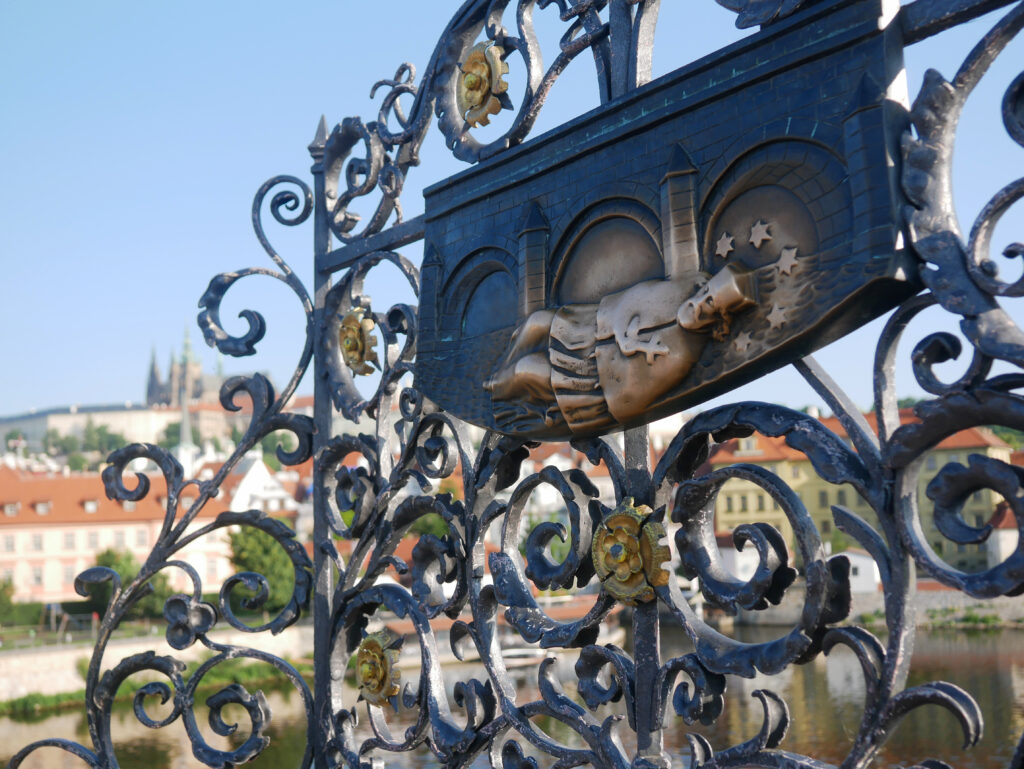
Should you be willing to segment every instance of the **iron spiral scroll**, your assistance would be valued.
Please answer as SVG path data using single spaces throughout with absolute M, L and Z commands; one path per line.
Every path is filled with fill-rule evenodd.
M 181 721 L 198 762 L 215 768 L 239 765 L 261 755 L 271 714 L 263 694 L 232 684 L 208 698 L 211 730 L 224 736 L 238 729 L 222 717 L 228 705 L 242 706 L 249 735 L 230 751 L 211 747 L 196 720 L 196 690 L 209 670 L 230 659 L 247 658 L 271 664 L 288 679 L 304 703 L 308 745 L 297 765 L 368 769 L 388 764 L 388 754 L 426 748 L 445 766 L 568 767 L 824 767 L 827 763 L 788 751 L 789 704 L 770 688 L 756 691 L 764 715 L 756 736 L 734 745 L 715 745 L 696 732 L 688 736 L 689 756 L 667 754 L 661 732 L 675 723 L 712 725 L 723 715 L 729 677 L 771 676 L 845 646 L 859 661 L 867 696 L 842 769 L 867 767 L 902 717 L 919 707 L 936 704 L 956 716 L 967 747 L 982 738 L 982 712 L 969 692 L 945 682 L 907 686 L 915 629 L 914 590 L 918 570 L 977 599 L 1024 593 L 1024 477 L 1019 468 L 994 459 L 947 464 L 937 476 L 936 526 L 957 545 L 984 542 L 990 530 L 967 525 L 961 510 L 970 493 L 988 487 L 1006 498 L 1015 517 L 1021 544 L 1002 563 L 979 573 L 961 573 L 938 556 L 923 533 L 917 488 L 925 454 L 944 438 L 974 425 L 998 425 L 1024 431 L 1024 374 L 990 375 L 996 361 L 1024 367 L 1024 334 L 1001 306 L 1024 294 L 1024 281 L 1003 282 L 988 252 L 998 219 L 1024 196 L 1024 178 L 995 193 L 965 236 L 952 210 L 952 152 L 960 111 L 990 64 L 1024 25 L 1024 2 L 919 2 L 903 8 L 905 37 L 922 37 L 996 6 L 1010 6 L 950 81 L 930 70 L 909 111 L 900 149 L 904 233 L 925 290 L 899 304 L 878 339 L 874 362 L 876 431 L 811 356 L 793 364 L 840 419 L 846 439 L 804 413 L 768 403 L 744 402 L 705 411 L 685 424 L 651 468 L 646 428 L 572 440 L 573 448 L 608 473 L 615 495 L 605 499 L 582 469 L 521 472 L 535 441 L 471 426 L 438 406 L 416 387 L 420 268 L 396 249 L 422 237 L 421 225 L 401 219 L 400 193 L 433 118 L 455 156 L 475 163 L 524 141 L 554 80 L 583 51 L 593 52 L 603 103 L 629 93 L 647 81 L 658 0 L 467 0 L 449 23 L 418 86 L 411 64 L 373 87 L 385 91 L 377 121 L 348 118 L 330 132 L 323 121 L 312 146 L 313 185 L 291 176 L 274 177 L 258 191 L 253 207 L 253 228 L 276 269 L 251 268 L 214 277 L 200 301 L 199 325 L 208 344 L 231 356 L 253 355 L 266 327 L 261 314 L 245 309 L 246 332 L 233 336 L 220 324 L 220 301 L 241 278 L 263 275 L 290 286 L 306 319 L 306 338 L 293 375 L 280 394 L 260 374 L 225 382 L 220 401 L 230 411 L 251 400 L 251 421 L 232 457 L 211 480 L 188 479 L 168 451 L 139 443 L 114 452 L 102 477 L 110 498 L 139 501 L 151 491 L 148 477 L 126 478 L 130 462 L 148 458 L 167 479 L 166 517 L 157 543 L 137 577 L 125 586 L 111 569 L 89 568 L 75 583 L 80 594 L 105 581 L 114 586 L 86 679 L 89 744 L 52 739 L 26 746 L 8 765 L 14 769 L 39 748 L 59 747 L 94 767 L 119 766 L 110 727 L 113 697 L 126 678 L 141 672 L 159 679 L 140 687 L 133 703 L 138 721 L 159 730 Z M 879 521 L 876 528 L 851 508 L 832 506 L 834 524 L 876 560 L 885 592 L 885 640 L 850 620 L 849 560 L 826 552 L 821 533 L 796 492 L 779 476 L 751 463 L 705 470 L 715 444 L 756 434 L 777 438 L 806 455 L 820 479 L 853 486 Z M 297 436 L 297 449 L 277 454 L 285 465 L 314 460 L 314 560 L 288 528 L 257 511 L 223 514 L 204 527 L 192 524 L 245 453 L 277 429 Z M 267 623 L 251 627 L 232 613 L 229 596 L 242 586 L 257 609 L 269 594 L 265 576 L 242 572 L 224 583 L 217 607 L 203 600 L 201 575 L 175 554 L 190 542 L 231 526 L 252 526 L 272 535 L 294 565 L 293 599 Z M 514 110 L 510 128 L 489 145 L 476 142 L 456 90 L 467 50 L 479 41 L 525 61 L 528 85 L 517 107 L 501 89 L 492 88 L 497 109 Z M 166 640 L 175 651 L 203 644 L 213 655 L 188 677 L 180 659 L 148 653 L 113 662 L 105 658 L 111 634 L 159 571 L 182 569 L 194 588 L 165 602 Z M 715 497 L 730 478 L 756 484 L 784 512 L 796 539 L 803 580 L 781 532 L 766 523 L 744 524 L 734 532 L 735 545 L 756 549 L 759 565 L 745 582 L 728 572 L 715 537 Z M 803 590 L 800 619 L 771 642 L 745 643 L 717 631 L 694 612 L 678 585 L 681 577 L 698 578 L 705 600 L 728 611 L 769 609 L 794 590 Z M 913 423 L 900 423 L 894 369 L 899 341 L 915 315 L 934 305 L 959 317 L 964 339 L 933 332 L 912 349 L 914 378 L 933 397 L 917 406 Z M 254 634 L 281 632 L 307 612 L 313 616 L 316 641 L 313 686 L 286 661 L 259 649 L 220 644 L 210 632 L 223 625 Z M 568 688 L 549 657 L 538 667 L 535 698 L 525 702 L 509 672 L 498 620 L 525 642 L 576 659 Z M 264 208 L 283 226 L 313 221 L 318 275 L 309 292 L 263 233 Z M 744 26 L 777 24 L 830 2 L 719 0 Z M 535 597 L 537 590 L 574 590 L 599 583 L 599 595 L 590 610 L 572 620 L 556 619 Z M 385 268 L 402 281 L 413 301 L 377 312 L 363 286 L 368 276 Z M 567 29 L 552 65 L 543 69 L 532 14 L 554 6 Z M 444 624 L 455 657 L 479 656 L 484 672 L 446 690 L 437 627 Z M 1008 134 L 1024 148 L 1024 72 L 1006 90 L 1002 118 Z M 628 649 L 597 643 L 600 626 L 620 603 L 632 607 Z M 528 500 L 541 487 L 551 488 L 564 504 L 564 522 L 527 522 Z M 313 419 L 284 410 L 311 362 L 317 391 Z M 672 622 L 689 636 L 694 652 L 663 660 L 658 622 Z M 408 561 L 395 555 L 400 541 L 429 513 L 441 517 L 448 531 L 420 536 Z M 331 434 L 335 413 L 373 424 L 368 434 Z M 362 231 L 348 205 L 373 193 L 381 199 Z M 960 357 L 971 360 L 958 380 L 944 383 L 933 367 Z M 408 639 L 375 628 L 375 614 L 409 621 Z M 419 669 L 397 673 L 401 644 L 418 645 Z M 351 667 L 360 686 L 360 702 L 345 701 L 344 674 Z M 356 375 L 377 370 L 372 394 L 356 387 Z M 932 769 L 947 765 L 926 755 L 906 757 Z M 399 709 L 413 713 L 412 724 L 391 728 Z M 171 706 L 159 719 L 146 709 L 155 700 Z M 382 578 L 389 571 L 408 577 L 409 587 Z M 1002 254 L 1020 258 L 1024 246 L 1013 242 Z M 440 490 L 457 478 L 462 498 Z M 499 548 L 484 547 L 489 531 L 498 531 Z M 1010 765 L 1024 764 L 1024 739 Z M 516 29 L 501 21 L 511 7 Z M 679 575 L 665 566 L 678 555 Z

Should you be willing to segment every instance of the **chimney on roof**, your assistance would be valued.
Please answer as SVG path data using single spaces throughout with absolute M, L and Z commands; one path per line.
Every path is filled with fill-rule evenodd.
M 820 411 L 817 406 L 810 405 L 806 407 L 806 413 L 811 417 L 815 419 L 820 419 Z

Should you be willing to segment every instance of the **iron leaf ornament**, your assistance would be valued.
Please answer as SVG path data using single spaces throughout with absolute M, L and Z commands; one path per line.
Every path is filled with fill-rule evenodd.
M 740 28 L 747 28 L 759 25 L 766 25 L 791 15 L 804 6 L 811 4 L 815 0 L 716 0 L 718 4 L 738 14 L 736 26 Z

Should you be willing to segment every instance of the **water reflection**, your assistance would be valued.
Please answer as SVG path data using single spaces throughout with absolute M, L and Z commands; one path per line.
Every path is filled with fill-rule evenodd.
M 963 751 L 960 727 L 951 714 L 937 707 L 924 707 L 910 714 L 897 728 L 875 765 L 913 764 L 937 756 L 958 767 L 994 769 L 1007 766 L 1024 723 L 1024 631 L 1005 630 L 971 633 L 934 631 L 920 636 L 914 654 L 910 685 L 943 679 L 964 687 L 978 699 L 985 717 L 985 735 L 975 750 Z M 771 688 L 786 700 L 793 718 L 790 732 L 780 748 L 838 764 L 846 754 L 858 729 L 866 691 L 858 662 L 848 649 L 836 648 L 828 658 L 822 656 L 803 666 L 789 668 L 778 676 L 747 679 L 729 677 L 724 713 L 712 727 L 689 727 L 672 715 L 665 733 L 666 746 L 674 757 L 687 755 L 686 733 L 694 730 L 702 734 L 719 750 L 756 735 L 762 722 L 762 705 L 751 695 L 758 688 Z M 111 727 L 123 769 L 175 769 L 198 766 L 180 722 L 156 731 L 140 725 L 129 708 L 118 708 Z M 306 725 L 300 695 L 284 687 L 267 693 L 273 715 L 270 746 L 253 766 L 282 767 L 297 765 L 306 747 Z M 19 746 L 40 738 L 59 736 L 85 742 L 88 738 L 87 723 L 82 712 L 58 714 L 30 724 L 0 718 L 0 766 Z M 457 682 L 485 675 L 480 665 L 454 665 L 445 668 L 445 683 L 455 719 L 463 724 L 465 715 L 456 708 L 452 690 Z M 78 769 L 81 761 L 50 748 L 32 757 L 25 769 Z M 519 703 L 538 698 L 535 666 L 512 671 Z M 386 755 L 386 767 L 439 767 L 439 763 L 425 749 L 411 754 Z M 555 675 L 575 695 L 574 653 L 563 653 L 556 662 Z M 553 719 L 536 719 L 537 727 L 559 742 L 574 742 L 574 732 Z M 684 654 L 691 650 L 682 632 L 665 630 L 665 657 Z M 231 741 L 212 734 L 201 706 L 196 719 L 211 745 L 225 749 Z M 398 734 L 414 721 L 414 712 L 391 717 L 392 732 Z M 735 634 L 743 640 L 765 640 L 764 629 L 742 628 Z M 226 714 L 239 720 L 238 742 L 244 739 L 247 720 L 240 708 Z M 370 737 L 367 719 L 361 717 L 356 733 Z M 622 709 L 622 702 L 598 712 L 599 718 Z M 528 755 L 536 755 L 542 767 L 552 762 L 523 745 Z M 481 756 L 473 767 L 487 767 L 487 757 Z M 356 691 L 349 689 L 345 694 L 352 702 Z

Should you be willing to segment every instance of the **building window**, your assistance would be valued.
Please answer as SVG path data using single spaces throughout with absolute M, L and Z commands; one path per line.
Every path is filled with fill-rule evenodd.
M 933 542 L 933 550 L 938 554 L 942 554 L 944 551 L 944 543 L 938 540 Z
M 984 516 L 980 514 L 975 514 L 975 526 L 979 528 L 985 526 Z
M 959 455 L 955 453 L 948 455 L 948 462 L 953 463 L 958 463 L 959 461 Z
M 791 477 L 795 479 L 800 478 L 800 468 L 794 464 L 791 469 Z
M 141 547 L 147 545 L 147 537 L 146 530 L 141 528 L 136 530 L 136 545 Z
M 125 533 L 123 530 L 115 531 L 114 537 L 115 547 L 122 548 L 125 546 Z
M 87 544 L 90 549 L 94 549 L 98 548 L 99 544 L 98 539 L 98 532 L 88 532 L 87 537 Z
M 8 517 L 12 517 L 16 516 L 19 508 L 19 503 L 5 503 L 3 507 L 4 507 L 4 514 Z
M 68 565 L 64 567 L 64 584 L 70 584 L 74 582 L 75 574 L 75 570 L 73 566 Z
M 859 576 L 859 566 L 853 565 L 855 566 L 851 566 L 851 570 L 850 574 L 854 577 Z
M 966 545 L 962 543 L 961 543 L 957 545 L 957 552 L 962 554 L 966 552 Z
M 35 503 L 35 510 L 38 515 L 48 515 L 51 511 L 52 503 L 48 501 L 43 501 Z
M 5 569 L 2 571 L 0 571 L 0 581 L 4 581 L 6 582 L 13 583 L 13 569 Z
M 15 548 L 15 540 L 13 535 L 5 535 L 3 540 L 5 552 L 14 552 Z
M 832 529 L 831 522 L 826 519 L 821 521 L 821 534 L 830 534 Z
M 68 550 L 72 550 L 76 547 L 75 538 L 75 532 L 65 532 L 63 540 L 64 549 Z
M 928 454 L 926 460 L 926 469 L 933 471 L 937 469 L 937 457 L 933 454 Z
M 766 510 L 765 498 L 763 494 L 757 494 L 757 510 L 762 512 Z
M 32 534 L 31 540 L 31 544 L 32 550 L 39 551 L 43 550 L 43 538 L 41 534 L 35 533 L 37 534 Z
M 829 504 L 828 495 L 827 490 L 820 490 L 818 496 L 818 503 L 819 507 L 823 508 L 827 508 Z
M 773 509 L 774 510 L 779 510 L 781 509 L 779 504 L 778 501 L 773 498 L 773 503 L 772 501 Z
M 838 489 L 837 494 L 836 503 L 843 506 L 847 505 L 847 495 L 845 489 Z
M 97 500 L 83 500 L 83 505 L 85 512 L 91 514 L 96 513 L 98 508 L 98 504 Z
M 126 512 L 134 512 L 136 509 L 136 502 L 129 500 L 124 500 L 122 503 L 123 510 Z
M 731 496 L 727 496 L 725 500 L 726 504 L 726 512 L 733 513 L 733 499 Z
M 739 496 L 740 504 L 740 512 L 748 512 L 748 500 L 746 495 Z
M 267 504 L 267 508 L 268 512 L 277 512 L 280 508 L 280 499 L 273 498 L 268 500 Z
M 972 500 L 976 502 L 982 502 L 982 490 L 976 490 L 972 495 Z
M 36 587 L 41 587 L 43 584 L 43 570 L 41 566 L 37 566 L 32 568 L 32 585 Z

